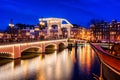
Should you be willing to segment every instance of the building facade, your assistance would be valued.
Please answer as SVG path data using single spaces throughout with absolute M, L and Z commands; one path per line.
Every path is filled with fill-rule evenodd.
M 118 22 L 114 20 L 110 23 L 106 23 L 108 22 L 94 24 L 90 25 L 90 34 L 91 32 L 90 37 L 91 35 L 90 39 L 91 41 L 96 42 L 111 42 L 120 41 L 120 22 Z
M 83 28 L 84 27 L 80 27 L 76 28 L 75 27 L 71 28 L 71 38 L 75 39 L 86 40 L 90 40 L 90 33 L 89 29 Z

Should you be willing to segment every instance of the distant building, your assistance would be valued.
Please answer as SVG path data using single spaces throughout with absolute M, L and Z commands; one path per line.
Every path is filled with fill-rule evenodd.
M 2 32 L 0 32 L 0 39 L 3 38 L 4 33 Z
M 116 41 L 120 41 L 120 22 L 118 22 L 114 20 L 110 23 L 106 23 L 108 22 L 94 24 L 90 25 L 90 30 L 91 36 L 90 40 L 96 42 L 110 42 L 108 41 L 112 42 Z
M 0 42 L 8 42 L 10 38 L 10 34 L 2 32 L 0 32 Z
M 90 39 L 90 34 L 89 30 L 83 27 L 74 27 L 72 28 L 71 29 L 71 38 L 75 39 L 88 40 Z

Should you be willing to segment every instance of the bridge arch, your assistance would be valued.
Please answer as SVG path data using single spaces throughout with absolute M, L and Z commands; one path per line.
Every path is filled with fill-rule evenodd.
M 54 43 L 50 43 L 50 44 L 45 45 L 45 53 L 47 54 L 52 53 L 56 50 L 58 49 L 58 45 Z
M 12 58 L 13 57 L 13 53 L 9 52 L 0 52 L 0 57 L 7 58 Z
M 63 42 L 60 42 L 58 45 L 58 51 L 60 51 L 60 52 L 66 48 L 67 46 L 67 44 Z
M 19 53 L 23 53 L 24 51 L 31 52 L 38 52 L 42 53 L 42 48 L 38 46 L 32 46 L 28 47 L 20 51 L 22 52 Z M 30 51 L 30 49 L 31 49 L 31 50 Z
M 53 45 L 56 50 L 57 48 L 57 44 L 55 43 L 48 43 L 50 44 L 46 44 L 45 47 L 46 48 L 48 46 Z
M 64 44 L 65 48 L 66 47 L 69 45 L 65 42 L 60 42 L 59 45 L 62 44 Z

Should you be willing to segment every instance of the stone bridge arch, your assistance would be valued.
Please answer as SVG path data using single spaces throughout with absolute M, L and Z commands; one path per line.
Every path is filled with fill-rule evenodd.
M 65 42 L 59 42 L 58 47 L 58 51 L 60 52 L 66 48 L 68 44 Z
M 45 53 L 47 54 L 52 53 L 58 49 L 58 47 L 57 43 L 47 43 L 49 44 L 45 44 Z
M 9 52 L 1 52 L 0 55 L 1 57 L 6 58 L 13 58 L 14 54 L 13 56 L 13 53 Z
M 23 49 L 22 49 L 20 53 L 22 53 L 26 51 L 27 52 L 38 52 L 42 53 L 42 48 L 39 46 L 29 46 L 27 47 Z M 33 49 L 38 49 L 36 50 Z
M 56 48 L 54 49 L 58 49 L 58 44 L 56 43 L 47 43 L 49 44 L 45 44 L 45 48 L 50 45 L 52 45 Z
M 66 46 L 67 48 L 68 44 L 67 42 L 59 42 L 58 46 L 59 45 L 62 44 L 60 43 L 64 44 L 65 48 Z

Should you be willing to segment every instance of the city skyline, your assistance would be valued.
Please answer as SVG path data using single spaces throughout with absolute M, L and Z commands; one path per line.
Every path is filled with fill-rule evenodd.
M 0 80 L 95 80 L 120 80 L 120 21 L 119 16 L 120 0 L 1 0 L 0 5 L 0 9 L 1 13 L 0 18 Z
M 76 24 L 81 25 L 86 27 L 90 27 L 89 26 L 88 22 L 89 23 L 91 19 L 97 19 L 111 21 L 113 19 L 117 19 L 119 22 L 119 13 L 120 13 L 118 9 L 119 9 L 120 5 L 119 6 L 120 1 L 118 0 L 89 0 L 85 1 L 77 0 L 59 0 L 61 1 L 53 0 L 46 0 L 42 1 L 36 0 L 35 1 L 29 0 L 22 0 L 18 1 L 14 0 L 1 0 L 0 7 L 1 14 L 0 23 L 0 29 L 5 30 L 8 25 L 10 21 L 11 17 L 13 19 L 13 23 L 15 23 L 34 24 L 34 25 L 40 22 L 37 20 L 41 17 L 52 17 L 65 18 L 71 22 L 72 24 Z

